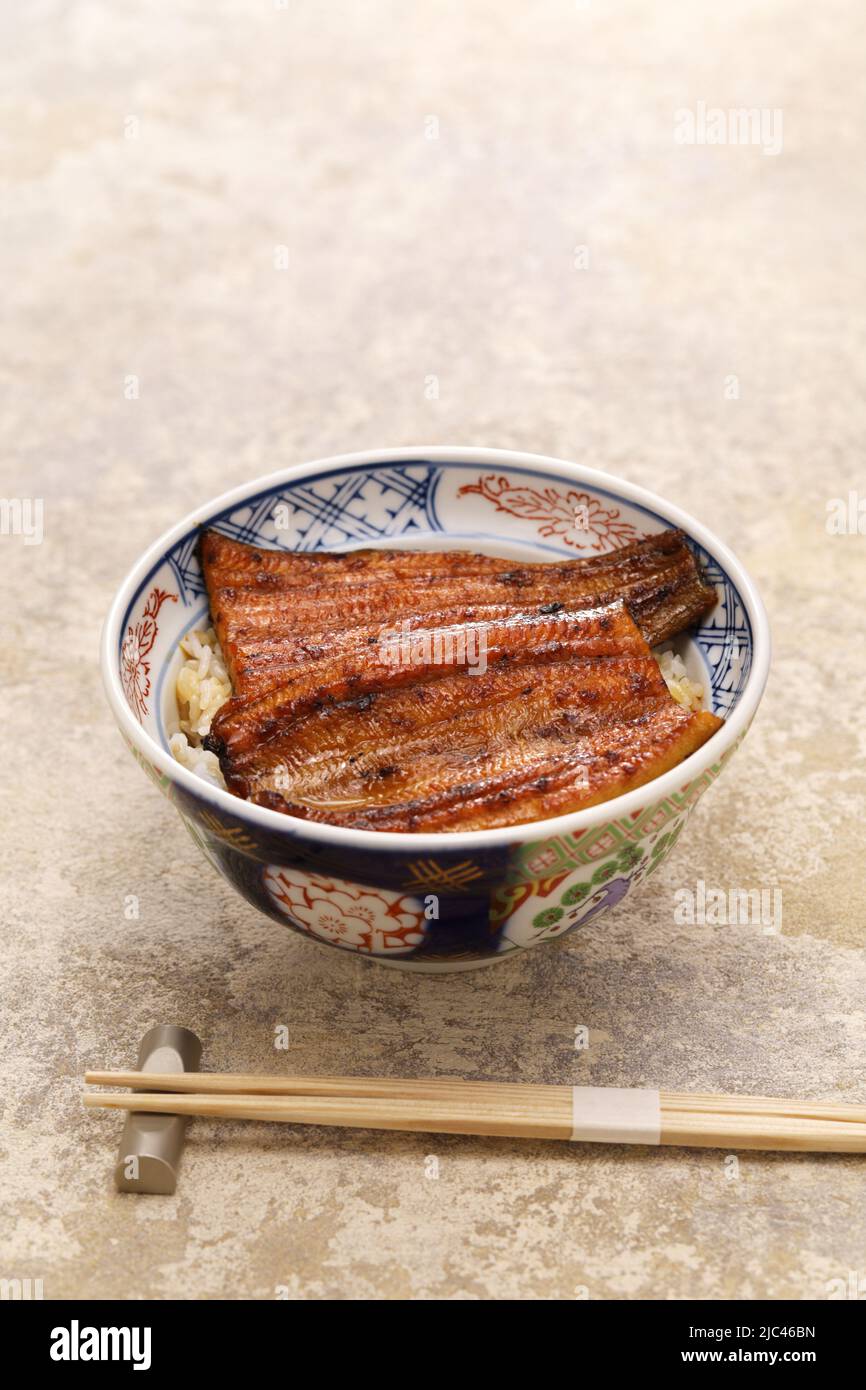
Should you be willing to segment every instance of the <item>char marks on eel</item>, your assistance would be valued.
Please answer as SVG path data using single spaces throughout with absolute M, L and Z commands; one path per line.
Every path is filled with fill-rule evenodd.
M 529 565 L 461 551 L 440 553 L 387 550 L 300 554 L 247 546 L 209 530 L 202 537 L 201 556 L 213 619 L 235 693 L 215 717 L 205 745 L 218 754 L 228 789 L 253 802 L 301 818 L 358 828 L 398 831 L 444 831 L 504 827 L 574 811 L 636 788 L 681 762 L 721 726 L 717 715 L 685 709 L 672 698 L 650 649 L 698 619 L 715 600 L 680 532 L 669 531 L 601 557 Z M 467 638 L 474 634 L 476 655 L 483 634 L 483 662 L 469 663 Z

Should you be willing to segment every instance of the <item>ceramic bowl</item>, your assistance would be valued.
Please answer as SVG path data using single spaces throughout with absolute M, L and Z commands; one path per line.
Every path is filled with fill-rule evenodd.
M 556 939 L 610 910 L 653 873 L 674 847 L 693 808 L 742 740 L 760 702 L 769 666 L 769 633 L 763 605 L 749 576 L 728 548 L 679 508 L 632 484 L 570 462 L 495 450 L 438 447 L 366 452 L 288 468 L 208 502 L 175 526 L 144 554 L 121 585 L 104 626 L 101 653 L 103 676 L 113 714 L 133 755 L 174 806 L 207 859 L 251 903 L 275 922 L 320 943 L 413 971 L 472 969 Z M 173 682 L 182 660 L 178 642 L 189 630 L 208 623 L 208 607 L 196 553 L 199 529 L 207 524 L 241 541 L 308 551 L 359 547 L 468 548 L 528 561 L 599 554 L 672 526 L 681 527 L 719 594 L 719 602 L 701 627 L 679 637 L 675 645 L 725 724 L 705 745 L 674 769 L 635 791 L 595 807 L 546 821 L 487 831 L 417 834 L 365 831 L 307 822 L 246 803 L 184 768 L 172 758 L 167 740 L 178 725 Z

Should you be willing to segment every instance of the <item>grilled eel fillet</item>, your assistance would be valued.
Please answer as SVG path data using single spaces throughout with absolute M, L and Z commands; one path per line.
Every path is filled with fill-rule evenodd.
M 550 614 L 518 614 L 495 618 L 485 626 L 487 670 L 480 675 L 441 661 L 448 637 L 456 643 L 464 625 L 418 633 L 411 664 L 397 662 L 378 646 L 338 651 L 283 672 L 275 689 L 232 697 L 217 714 L 205 745 L 218 753 L 228 789 L 255 803 L 302 818 L 358 828 L 397 831 L 466 830 L 514 825 L 587 807 L 635 788 L 673 767 L 710 737 L 723 722 L 713 714 L 688 712 L 672 698 L 646 642 L 622 601 L 605 606 Z
M 201 558 L 213 618 L 235 694 L 261 693 L 278 683 L 300 663 L 358 647 L 377 645 L 383 635 L 407 621 L 412 626 L 436 627 L 474 621 L 494 622 L 522 613 L 579 610 L 624 599 L 647 642 L 655 646 L 697 620 L 716 600 L 715 592 L 703 579 L 681 532 L 670 530 L 601 556 L 561 562 L 524 564 L 469 552 L 426 552 L 370 549 L 344 553 L 294 553 L 245 545 L 211 530 L 202 533 Z

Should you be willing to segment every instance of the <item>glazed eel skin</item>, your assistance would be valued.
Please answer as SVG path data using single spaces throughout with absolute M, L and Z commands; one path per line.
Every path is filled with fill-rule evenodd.
M 203 532 L 200 554 L 213 620 L 236 696 L 263 692 L 288 677 L 296 665 L 375 644 L 401 626 L 433 628 L 468 622 L 494 622 L 521 614 L 576 611 L 624 600 L 644 637 L 652 647 L 692 624 L 716 602 L 715 590 L 705 583 L 681 532 L 671 529 L 605 555 L 552 563 L 521 563 L 466 551 L 432 552 L 369 549 L 342 553 L 297 553 L 245 545 L 211 530 Z
M 229 790 L 258 804 L 301 818 L 358 828 L 410 832 L 504 827 L 577 810 L 631 790 L 676 765 L 709 738 L 723 722 L 713 714 L 689 712 L 672 699 L 646 641 L 622 600 L 580 610 L 510 613 L 484 620 L 486 670 L 436 660 L 467 631 L 464 621 L 417 632 L 412 661 L 400 662 L 377 642 L 340 648 L 281 670 L 277 684 L 232 697 L 216 715 L 205 745 L 218 754 Z M 447 557 L 460 565 L 479 559 Z M 297 591 L 289 601 L 304 601 Z

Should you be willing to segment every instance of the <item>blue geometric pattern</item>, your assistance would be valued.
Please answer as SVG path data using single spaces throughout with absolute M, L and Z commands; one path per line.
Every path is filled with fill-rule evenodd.
M 243 543 L 269 545 L 293 551 L 315 551 L 342 547 L 359 542 L 374 545 L 389 537 L 441 529 L 432 503 L 440 468 L 420 461 L 362 471 L 354 470 L 300 481 L 277 492 L 264 493 L 213 520 L 212 529 Z M 198 533 L 193 533 L 178 543 L 166 557 L 174 573 L 184 604 L 191 604 L 205 593 L 197 556 Z
M 199 541 L 199 532 L 193 532 L 166 554 L 166 558 L 174 574 L 184 605 L 189 605 L 206 592 L 197 556 L 197 549 Z
M 751 666 L 752 636 L 749 621 L 735 588 L 727 574 L 710 554 L 691 539 L 689 545 L 702 565 L 708 582 L 716 588 L 719 601 L 701 625 L 689 632 L 709 666 L 712 697 L 710 703 L 712 710 L 724 717 L 735 705 L 747 682 Z

